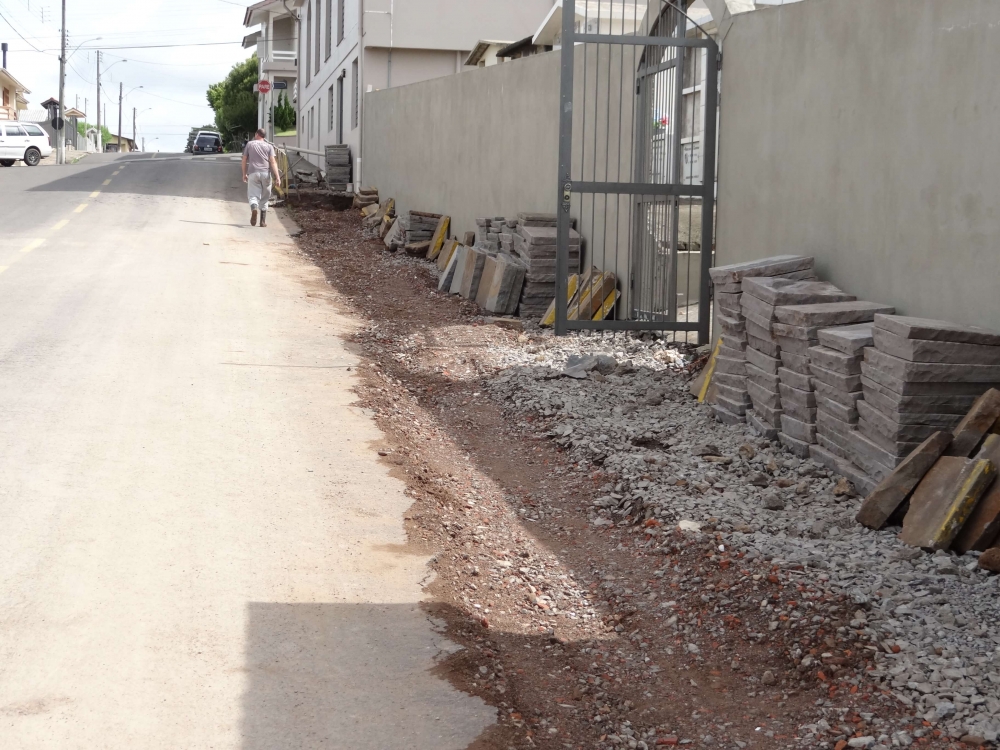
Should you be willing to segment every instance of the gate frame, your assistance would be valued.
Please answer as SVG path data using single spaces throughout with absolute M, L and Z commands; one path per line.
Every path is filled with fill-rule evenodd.
M 706 34 L 706 38 L 576 33 L 575 27 L 575 0 L 564 0 L 561 51 L 557 236 L 555 307 L 555 335 L 562 336 L 573 330 L 655 330 L 680 332 L 697 331 L 699 346 L 709 342 L 712 303 L 709 270 L 712 266 L 716 178 L 717 126 L 719 69 L 721 61 L 720 49 L 716 41 Z M 706 48 L 705 117 L 703 135 L 702 185 L 686 185 L 676 182 L 659 184 L 636 182 L 597 182 L 572 179 L 574 76 L 576 43 L 686 48 Z M 702 205 L 700 291 L 697 323 L 662 320 L 567 320 L 571 197 L 575 194 L 631 195 L 633 199 L 645 196 L 701 197 Z M 670 0 L 664 0 L 660 16 L 672 9 L 699 28 L 681 7 Z M 637 148 L 637 131 L 644 113 L 632 125 L 633 149 Z M 672 240 L 672 264 L 677 267 L 677 242 Z M 677 165 L 682 154 L 677 150 L 673 158 Z M 683 86 L 682 75 L 678 75 L 678 92 Z M 681 51 L 678 55 L 682 68 L 684 55 Z M 674 221 L 671 233 L 676 235 L 677 225 Z M 679 135 L 681 127 L 679 120 L 675 128 Z M 634 240 L 630 236 L 630 258 Z M 669 309 L 676 309 L 675 299 Z M 641 76 L 635 70 L 636 82 Z

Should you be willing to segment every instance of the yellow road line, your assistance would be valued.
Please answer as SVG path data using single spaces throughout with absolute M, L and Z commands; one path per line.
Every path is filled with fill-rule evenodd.
M 23 248 L 21 250 L 22 253 L 28 253 L 41 246 L 45 241 L 44 239 L 34 239 L 27 245 Z
M 54 226 L 52 231 L 57 231 L 68 225 L 69 221 L 68 219 L 64 219 L 59 222 Z
M 108 179 L 101 183 L 105 186 L 110 185 L 111 183 L 111 179 Z
M 101 191 L 95 191 L 91 193 L 89 197 L 92 198 L 96 198 L 100 195 Z
M 120 174 L 120 170 L 119 170 L 112 173 L 112 176 L 116 176 Z
M 87 208 L 88 204 L 81 204 L 81 205 L 77 207 L 74 211 L 74 213 L 81 213 Z

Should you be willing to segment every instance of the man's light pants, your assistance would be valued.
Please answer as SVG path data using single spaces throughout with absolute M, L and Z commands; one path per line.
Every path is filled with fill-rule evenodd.
M 248 196 L 250 205 L 252 209 L 259 209 L 262 211 L 267 211 L 272 189 L 272 178 L 269 172 L 256 172 L 248 175 Z

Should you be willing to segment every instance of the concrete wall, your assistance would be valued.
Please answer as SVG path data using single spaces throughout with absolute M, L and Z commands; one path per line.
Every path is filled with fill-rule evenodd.
M 993 0 L 810 0 L 736 16 L 725 40 L 721 114 L 717 262 L 721 264 L 777 253 L 814 253 L 821 276 L 862 298 L 894 304 L 901 312 L 1000 329 L 1000 208 L 996 205 L 1000 189 L 1000 75 L 1000 5 Z
M 455 233 L 473 230 L 476 216 L 513 216 L 519 211 L 553 212 L 556 208 L 556 178 L 558 162 L 558 123 L 559 53 L 549 53 L 499 65 L 467 71 L 460 74 L 365 95 L 365 181 L 397 200 L 397 210 L 447 211 L 452 219 Z
M 395 49 L 365 47 L 365 91 L 369 85 L 374 89 L 383 89 L 398 86 L 402 86 L 453 74 L 466 68 L 463 63 L 470 52 L 467 51 L 415 49 L 393 48 Z

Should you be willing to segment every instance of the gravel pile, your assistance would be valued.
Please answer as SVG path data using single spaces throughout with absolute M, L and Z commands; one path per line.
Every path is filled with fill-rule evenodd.
M 559 338 L 534 332 L 528 346 L 492 347 L 488 356 L 498 373 L 487 381 L 491 394 L 517 413 L 544 417 L 549 436 L 569 451 L 583 472 L 597 465 L 618 477 L 589 508 L 589 522 L 598 527 L 655 523 L 667 528 L 711 528 L 750 560 L 767 560 L 783 570 L 801 570 L 810 585 L 834 595 L 847 594 L 856 610 L 848 628 L 838 633 L 872 654 L 876 667 L 870 678 L 946 736 L 971 742 L 995 743 L 1000 732 L 1000 632 L 995 630 L 1000 579 L 976 568 L 977 552 L 958 557 L 941 551 L 930 557 L 897 541 L 898 528 L 872 532 L 853 521 L 861 502 L 850 483 L 813 461 L 800 459 L 740 426 L 725 426 L 713 420 L 710 409 L 692 399 L 684 372 L 694 354 L 679 352 L 660 338 L 601 335 Z M 912 733 L 885 731 L 851 747 L 906 747 L 927 728 Z M 811 613 L 791 611 L 773 627 L 807 626 Z M 802 670 L 814 657 L 792 654 Z

